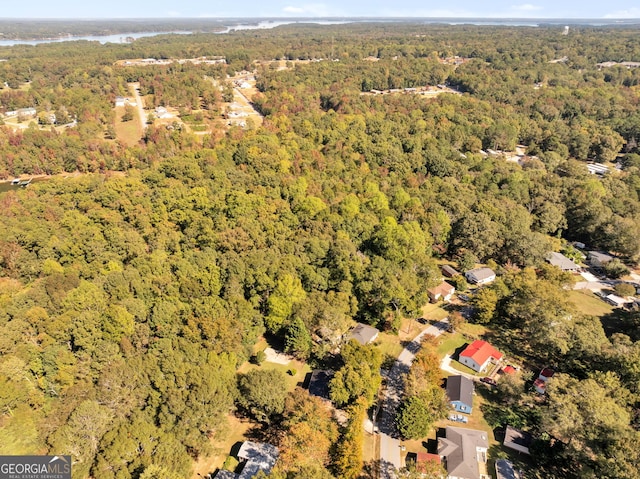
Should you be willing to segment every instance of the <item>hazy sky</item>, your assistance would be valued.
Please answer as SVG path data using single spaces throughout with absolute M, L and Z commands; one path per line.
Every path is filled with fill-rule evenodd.
M 0 18 L 141 18 L 178 17 L 297 17 L 356 16 L 379 17 L 399 16 L 404 17 L 473 17 L 556 18 L 640 18 L 640 0 L 530 0 L 530 3 L 504 0 L 459 0 L 455 1 L 413 0 L 326 0 L 322 1 L 270 0 L 121 0 L 102 1 L 82 0 L 30 0 L 26 1 L 0 0 Z

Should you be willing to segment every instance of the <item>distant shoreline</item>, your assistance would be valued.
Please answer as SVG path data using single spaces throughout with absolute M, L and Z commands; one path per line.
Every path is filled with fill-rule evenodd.
M 242 30 L 265 29 L 294 24 L 319 24 L 330 25 L 356 23 L 396 23 L 442 25 L 506 26 L 519 27 L 571 26 L 604 27 L 626 27 L 640 25 L 640 18 L 629 19 L 589 18 L 546 18 L 436 17 L 272 17 L 212 18 L 180 18 L 84 19 L 54 19 L 0 18 L 0 46 L 12 46 L 18 44 L 35 44 L 82 40 L 118 43 L 125 43 L 117 40 L 121 37 L 139 38 L 164 34 L 227 33 Z M 31 27 L 39 27 L 39 33 L 29 31 Z M 50 32 L 41 32 L 42 28 L 51 28 Z M 22 24 L 19 30 L 15 26 L 17 22 Z M 79 29 L 75 32 L 71 31 L 74 27 Z

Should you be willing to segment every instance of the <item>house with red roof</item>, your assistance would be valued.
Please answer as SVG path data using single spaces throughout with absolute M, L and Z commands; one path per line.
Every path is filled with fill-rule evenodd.
M 534 387 L 536 391 L 540 394 L 545 394 L 548 381 L 555 375 L 555 371 L 550 368 L 545 368 L 540 371 L 538 378 L 534 382 Z
M 469 367 L 477 372 L 482 372 L 491 361 L 499 361 L 502 359 L 503 355 L 487 342 L 480 340 L 476 340 L 467 346 L 459 355 L 459 362 Z

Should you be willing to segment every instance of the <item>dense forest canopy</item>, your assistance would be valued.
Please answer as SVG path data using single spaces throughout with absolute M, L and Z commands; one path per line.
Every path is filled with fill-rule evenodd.
M 328 453 L 361 447 L 358 421 L 379 387 L 380 356 L 353 347 L 336 360 L 325 344 L 311 340 L 321 331 L 341 335 L 357 320 L 393 332 L 402 317 L 416 317 L 427 300 L 426 289 L 441 280 L 436 260 L 446 258 L 467 266 L 490 261 L 504 268 L 504 278 L 475 301 L 481 318 L 511 335 L 514 350 L 524 351 L 532 361 L 567 365 L 541 417 L 530 423 L 558 440 L 539 466 L 551 477 L 636 477 L 640 362 L 637 314 L 630 313 L 609 338 L 595 318 L 578 316 L 562 298 L 567 279 L 542 266 L 546 253 L 563 249 L 565 240 L 579 240 L 633 265 L 640 255 L 639 68 L 599 67 L 598 62 L 640 61 L 640 34 L 636 29 L 577 27 L 564 37 L 558 28 L 446 26 L 391 23 L 338 26 L 291 25 L 272 30 L 146 38 L 124 45 L 84 42 L 0 48 L 0 113 L 31 107 L 77 121 L 77 127 L 65 130 L 0 126 L 0 177 L 82 171 L 78 178 L 57 177 L 0 196 L 0 451 L 17 454 L 67 451 L 75 458 L 74 478 L 189 477 L 193 460 L 211 452 L 210 438 L 226 435 L 226 416 L 236 408 L 264 423 L 279 425 L 289 439 L 311 427 L 321 443 L 317 465 L 297 463 L 293 445 L 284 451 L 289 477 L 357 476 L 347 457 Z M 255 69 L 259 91 L 253 102 L 264 117 L 263 126 L 197 136 L 184 130 L 150 125 L 134 147 L 104 136 L 114 121 L 113 102 L 135 81 L 155 105 L 218 112 L 222 95 L 208 79 L 224 82 L 231 73 Z M 253 374 L 236 376 L 237 368 L 251 356 L 254 343 L 265 333 L 281 339 L 290 353 L 319 363 L 338 360 L 340 377 L 368 378 L 350 390 L 333 390 L 335 400 L 351 409 L 351 419 L 339 435 L 331 421 L 308 425 L 295 414 L 296 408 L 319 408 L 305 398 L 253 395 L 258 385 L 281 380 Z M 225 65 L 118 66 L 115 61 L 140 58 L 192 58 L 224 56 Z M 559 420 L 564 406 L 581 393 L 594 405 L 606 397 L 611 413 L 572 410 L 572 422 Z M 441 85 L 457 90 L 427 98 L 416 93 L 367 94 L 371 91 Z M 520 144 L 527 150 L 521 165 L 485 151 L 513 151 Z M 587 173 L 586 161 L 609 165 L 612 172 L 601 178 Z M 290 60 L 284 71 L 267 62 Z M 556 467 L 560 457 L 571 461 L 567 470 Z

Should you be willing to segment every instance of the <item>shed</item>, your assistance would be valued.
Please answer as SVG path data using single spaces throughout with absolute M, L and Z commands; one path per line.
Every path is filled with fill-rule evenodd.
M 441 268 L 443 275 L 449 278 L 452 278 L 459 275 L 460 273 L 452 267 L 449 265 L 442 265 Z

